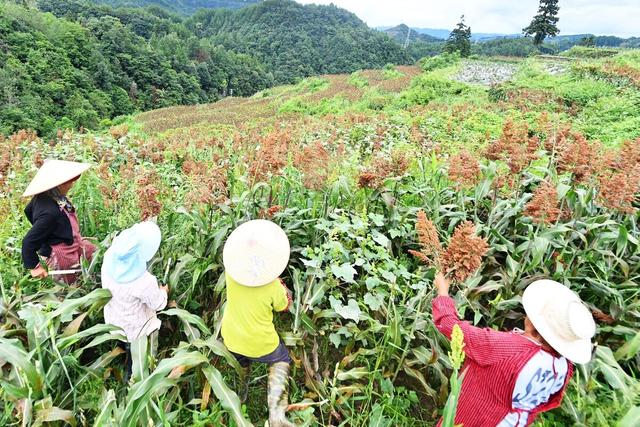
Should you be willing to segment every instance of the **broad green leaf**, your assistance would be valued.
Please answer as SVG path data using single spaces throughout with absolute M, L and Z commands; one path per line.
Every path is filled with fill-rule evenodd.
M 63 322 L 67 319 L 70 319 L 73 314 L 75 314 L 78 309 L 82 307 L 93 306 L 97 306 L 102 304 L 106 304 L 111 297 L 111 292 L 106 289 L 99 288 L 94 290 L 90 293 L 80 298 L 72 299 L 65 299 L 58 308 L 47 316 L 50 319 L 54 319 L 60 317 Z
M 83 320 L 84 320 L 89 313 L 88 312 L 84 312 L 76 317 L 64 330 L 62 336 L 62 337 L 66 337 L 74 334 L 77 333 Z
M 355 283 L 354 278 L 357 273 L 355 269 L 348 263 L 344 263 L 339 266 L 335 264 L 331 266 L 331 271 L 333 275 L 347 283 Z
M 36 410 L 35 414 L 36 418 L 34 426 L 38 426 L 47 423 L 58 421 L 63 421 L 67 423 L 72 426 L 76 426 L 76 420 L 72 411 L 68 410 L 64 410 L 60 408 L 56 407 L 51 407 L 43 409 Z
M 210 365 L 206 365 L 202 370 L 214 393 L 224 408 L 229 412 L 236 424 L 240 427 L 250 427 L 252 426 L 251 422 L 246 419 L 242 413 L 240 400 L 236 393 L 227 386 L 218 370 L 214 367 Z
M 211 331 L 200 317 L 185 310 L 177 308 L 173 308 L 160 312 L 162 314 L 179 317 L 185 329 L 185 333 L 189 339 L 193 340 L 200 338 L 200 331 L 210 335 Z
M 512 278 L 516 277 L 517 274 L 520 268 L 520 263 L 519 263 L 512 258 L 510 254 L 508 254 L 506 260 L 507 271 L 510 277 Z
M 365 367 L 357 367 L 351 369 L 347 371 L 338 371 L 336 377 L 339 381 L 356 380 L 367 377 L 370 375 L 369 369 Z
M 629 360 L 636 356 L 640 350 L 640 332 L 637 332 L 635 336 L 631 339 L 626 341 L 624 345 L 615 352 L 615 356 L 616 360 Z
M 379 310 L 382 305 L 382 301 L 378 294 L 374 296 L 374 295 L 368 292 L 364 295 L 364 303 L 371 308 L 371 310 L 375 311 Z
M 371 236 L 375 242 L 386 249 L 389 245 L 390 241 L 387 237 L 379 232 L 374 230 L 371 234 Z
M 640 406 L 632 406 L 629 410 L 621 420 L 617 423 L 617 427 L 636 427 L 640 425 Z
M 334 333 L 330 333 L 329 336 L 329 341 L 337 348 L 341 345 L 342 339 L 340 334 Z
M 349 299 L 348 303 L 345 307 L 341 302 L 332 296 L 329 297 L 331 306 L 336 313 L 343 318 L 353 320 L 357 323 L 360 319 L 361 311 L 357 303 L 354 299 Z
M 616 243 L 616 252 L 619 256 L 624 253 L 625 250 L 627 246 L 628 238 L 628 234 L 629 234 L 625 226 L 621 224 L 618 229 L 618 237 Z
M 138 382 L 144 379 L 147 375 L 149 367 L 148 362 L 148 353 L 147 355 L 149 341 L 147 337 L 143 336 L 130 343 L 130 355 L 132 359 L 132 371 L 131 378 L 133 382 Z
M 534 238 L 532 253 L 532 258 L 531 262 L 529 266 L 530 269 L 538 266 L 541 262 L 548 249 L 550 241 L 547 237 L 538 236 Z
M 437 399 L 437 394 L 435 390 L 431 387 L 420 370 L 414 369 L 407 366 L 402 367 L 406 373 L 410 376 L 414 378 L 419 381 L 427 395 L 434 399 Z
M 24 374 L 28 382 L 29 386 L 35 393 L 33 397 L 38 398 L 43 388 L 43 380 L 36 368 L 30 361 L 30 356 L 23 348 L 19 340 L 15 339 L 10 339 L 0 338 L 0 359 L 5 360 L 15 367 L 20 369 Z
M 195 261 L 195 257 L 189 254 L 184 254 L 179 260 L 169 277 L 169 285 L 174 289 L 178 286 L 180 277 L 186 272 L 191 264 Z
M 62 350 L 76 343 L 84 338 L 89 337 L 96 335 L 118 331 L 121 329 L 113 325 L 107 324 L 98 324 L 69 336 L 65 336 L 57 341 L 57 345 L 60 350 Z
M 116 425 L 113 415 L 116 405 L 116 398 L 114 390 L 108 390 L 103 393 L 103 396 L 99 406 L 100 410 L 99 414 L 95 417 L 94 422 L 94 427 L 102 427 Z
M 242 371 L 241 367 L 235 356 L 233 356 L 222 342 L 218 340 L 213 337 L 210 337 L 204 340 L 196 340 L 192 343 L 196 348 L 201 349 L 206 348 L 214 354 L 218 356 L 222 357 L 240 374 Z
M 161 360 L 155 370 L 148 375 L 132 385 L 129 390 L 126 400 L 127 402 L 122 416 L 124 425 L 133 427 L 137 422 L 142 412 L 152 400 L 153 398 L 161 395 L 169 388 L 176 384 L 176 378 L 167 378 L 171 372 L 178 368 L 183 371 L 199 365 L 208 362 L 207 358 L 199 352 L 189 352 L 181 351 L 170 358 Z M 134 353 L 135 344 L 147 341 L 144 339 L 139 339 L 132 343 L 132 353 Z M 134 355 L 134 374 L 139 379 L 140 372 L 136 373 L 135 364 L 141 362 L 136 361 L 136 355 Z M 139 344 L 140 349 L 147 347 L 145 345 Z

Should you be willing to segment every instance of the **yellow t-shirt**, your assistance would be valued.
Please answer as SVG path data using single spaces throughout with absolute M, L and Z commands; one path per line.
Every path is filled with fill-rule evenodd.
M 221 333 L 226 347 L 231 351 L 249 357 L 262 357 L 274 351 L 279 346 L 279 337 L 273 324 L 273 311 L 283 311 L 288 307 L 288 301 L 286 291 L 278 279 L 260 287 L 249 287 L 241 285 L 232 279 L 229 275 L 225 274 L 227 293 L 227 301 L 222 321 Z

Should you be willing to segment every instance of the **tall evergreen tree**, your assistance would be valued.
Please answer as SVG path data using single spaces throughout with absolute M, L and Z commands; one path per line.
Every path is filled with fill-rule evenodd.
M 534 17 L 529 26 L 523 29 L 524 35 L 527 36 L 534 36 L 534 45 L 541 45 L 546 37 L 551 36 L 555 36 L 559 34 L 559 30 L 556 24 L 559 22 L 558 14 L 559 10 L 558 0 L 540 0 L 538 12 Z
M 445 44 L 444 51 L 450 53 L 459 52 L 462 57 L 468 57 L 471 52 L 471 28 L 465 24 L 465 19 L 463 14 L 460 21 L 455 28 L 450 34 Z

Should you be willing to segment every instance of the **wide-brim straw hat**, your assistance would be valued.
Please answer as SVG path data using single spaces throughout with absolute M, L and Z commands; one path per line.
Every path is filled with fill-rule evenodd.
M 530 284 L 524 292 L 522 299 L 523 305 L 527 316 L 540 335 L 544 338 L 551 347 L 567 359 L 575 363 L 582 364 L 587 363 L 591 360 L 593 346 L 591 340 L 596 331 L 596 326 L 590 310 L 583 304 L 578 295 L 567 287 L 557 282 L 550 280 L 539 280 Z
M 119 283 L 127 283 L 137 279 L 143 275 L 147 269 L 147 262 L 151 260 L 159 248 L 161 240 L 161 232 L 158 226 L 154 222 L 146 221 L 134 225 L 118 234 L 105 254 L 103 262 L 103 271 L 115 281 Z
M 285 269 L 289 260 L 290 252 L 290 244 L 285 232 L 276 224 L 267 220 L 253 220 L 245 223 L 236 228 L 227 239 L 223 251 L 223 263 L 227 274 L 239 284 L 250 287 L 256 287 L 265 285 L 278 278 Z
M 91 164 L 77 162 L 49 159 L 44 162 L 37 172 L 35 176 L 30 183 L 23 194 L 23 197 L 31 196 L 42 193 L 56 187 L 77 177 L 90 168 Z

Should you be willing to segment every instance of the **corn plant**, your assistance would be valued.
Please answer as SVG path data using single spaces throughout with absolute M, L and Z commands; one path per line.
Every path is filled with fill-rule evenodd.
M 9 364 L 9 371 L 4 370 L 1 378 L 4 407 L 12 407 L 23 425 L 61 420 L 73 424 L 79 419 L 97 410 L 97 402 L 91 394 L 95 384 L 106 368 L 124 351 L 118 348 L 100 353 L 95 352 L 107 343 L 124 338 L 115 327 L 98 323 L 81 331 L 81 326 L 87 317 L 101 308 L 110 299 L 110 293 L 106 290 L 99 289 L 81 297 L 61 300 L 53 291 L 43 291 L 8 306 L 3 314 L 4 326 L 0 332 L 0 358 Z

